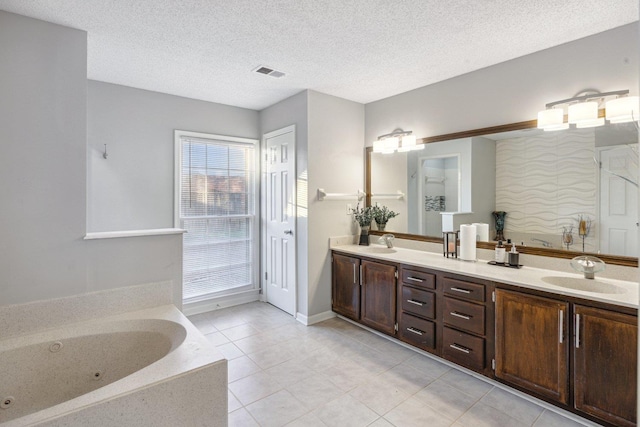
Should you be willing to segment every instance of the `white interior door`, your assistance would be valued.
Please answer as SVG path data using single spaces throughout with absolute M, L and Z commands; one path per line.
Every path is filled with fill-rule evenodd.
M 600 153 L 600 249 L 602 253 L 631 256 L 637 256 L 638 244 L 638 188 L 629 181 L 638 182 L 637 164 L 633 160 L 636 156 L 627 145 L 603 149 Z
M 295 127 L 291 126 L 264 135 L 265 159 L 265 213 L 264 268 L 265 289 L 267 302 L 294 316 L 296 312 L 296 203 L 295 199 L 296 191 L 295 160 Z

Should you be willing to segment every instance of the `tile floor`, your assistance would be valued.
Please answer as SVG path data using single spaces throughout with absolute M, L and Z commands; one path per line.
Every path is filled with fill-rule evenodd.
M 531 426 L 537 427 L 582 426 L 573 421 L 426 356 L 417 353 L 338 318 L 331 319 L 307 328 L 285 313 L 266 303 L 255 302 L 188 317 L 229 361 L 229 426 L 297 426 L 301 427 L 330 426 L 403 426 L 508 427 Z

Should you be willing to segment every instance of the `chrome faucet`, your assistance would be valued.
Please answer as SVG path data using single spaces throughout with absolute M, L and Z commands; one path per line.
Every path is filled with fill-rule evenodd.
M 382 243 L 386 244 L 387 248 L 393 248 L 393 241 L 395 238 L 396 237 L 392 234 L 384 234 L 379 238 L 378 243 Z
M 552 246 L 552 244 L 548 241 L 540 239 L 534 238 L 532 238 L 531 241 L 534 241 L 541 242 L 543 247 L 551 248 Z

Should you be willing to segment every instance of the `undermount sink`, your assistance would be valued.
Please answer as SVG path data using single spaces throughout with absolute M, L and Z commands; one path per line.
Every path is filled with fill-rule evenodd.
M 542 277 L 542 281 L 555 286 L 576 290 L 595 293 L 610 294 L 619 294 L 626 293 L 628 290 L 613 284 L 594 279 L 577 278 L 573 277 L 551 276 L 546 277 Z
M 369 253 L 388 254 L 397 252 L 396 249 L 384 247 L 368 246 L 366 247 L 361 248 L 361 252 Z

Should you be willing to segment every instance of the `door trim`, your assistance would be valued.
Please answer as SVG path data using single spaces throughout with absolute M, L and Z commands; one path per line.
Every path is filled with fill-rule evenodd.
M 293 289 L 294 300 L 293 309 L 293 317 L 297 319 L 298 313 L 298 303 L 297 299 L 298 293 L 297 263 L 298 259 L 297 208 L 297 144 L 296 125 L 294 124 L 263 134 L 261 141 L 260 166 L 261 182 L 260 187 L 261 191 L 260 200 L 261 221 L 260 219 L 261 229 L 260 235 L 261 237 L 260 249 L 261 247 L 260 286 L 260 299 L 263 303 L 267 301 L 268 286 L 265 277 L 267 262 L 267 228 L 266 226 L 267 210 L 266 197 L 267 193 L 266 189 L 267 181 L 266 177 L 267 171 L 266 156 L 268 152 L 266 148 L 266 140 L 275 137 L 288 133 L 293 132 L 294 137 L 293 152 L 291 158 L 294 163 L 294 178 L 292 195 L 294 211 L 293 233 L 296 249 L 294 255 L 294 281 L 295 285 Z

